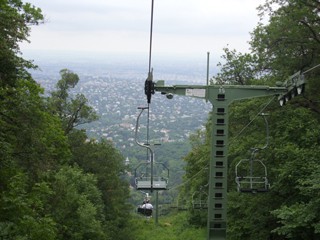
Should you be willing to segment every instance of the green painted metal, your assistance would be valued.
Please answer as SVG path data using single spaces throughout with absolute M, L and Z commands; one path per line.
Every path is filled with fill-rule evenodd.
M 158 221 L 159 211 L 159 194 L 157 190 L 156 193 L 156 206 L 155 221 L 155 225 L 158 225 Z
M 227 225 L 227 194 L 228 138 L 228 125 L 229 121 L 228 116 L 228 107 L 233 101 L 258 97 L 270 96 L 274 95 L 279 96 L 285 95 L 288 91 L 287 86 L 281 87 L 257 86 L 227 85 L 183 85 L 165 86 L 164 81 L 160 80 L 155 85 L 155 91 L 165 94 L 170 100 L 175 95 L 180 95 L 203 99 L 210 101 L 213 106 L 212 127 L 212 133 L 210 167 L 209 185 L 208 208 L 207 235 L 207 240 L 223 240 L 227 239 L 226 233 Z

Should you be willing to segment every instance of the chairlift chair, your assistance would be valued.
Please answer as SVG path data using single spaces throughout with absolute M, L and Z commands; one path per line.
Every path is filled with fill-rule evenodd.
M 169 169 L 162 163 L 155 162 L 152 167 L 162 173 L 156 174 L 158 175 L 148 176 L 144 175 L 148 166 L 151 164 L 147 162 L 144 163 L 140 163 L 135 170 L 135 185 L 137 190 L 166 190 L 167 188 L 169 176 Z
M 144 144 L 138 141 L 138 135 L 139 121 L 140 117 L 145 109 L 148 109 L 148 107 L 139 107 L 140 111 L 141 110 L 137 118 L 135 132 L 135 140 L 137 144 L 141 147 L 146 148 L 148 152 L 148 156 L 151 158 L 146 162 L 140 163 L 135 170 L 135 184 L 137 190 L 150 190 L 151 192 L 154 190 L 166 190 L 168 182 L 169 176 L 169 170 L 163 163 L 155 162 L 154 159 L 154 154 L 153 150 L 148 142 Z M 147 170 L 149 166 L 149 172 Z
M 239 161 L 240 162 L 236 165 L 236 169 L 235 171 L 236 175 L 236 179 L 235 180 L 237 185 L 237 189 L 239 192 L 248 193 L 259 193 L 268 192 L 270 184 L 269 184 L 267 176 L 267 169 L 265 165 L 261 160 L 253 159 L 243 159 Z
M 201 188 L 199 191 L 195 191 L 192 196 L 192 203 L 193 209 L 207 209 L 208 207 L 208 201 L 207 203 L 208 198 L 208 194 Z
M 237 189 L 239 192 L 250 193 L 257 193 L 268 192 L 270 187 L 267 176 L 267 169 L 265 164 L 260 160 L 255 158 L 256 154 L 261 150 L 263 150 L 267 148 L 269 144 L 269 131 L 268 122 L 266 118 L 267 114 L 261 113 L 260 115 L 264 118 L 266 129 L 266 142 L 264 146 L 259 148 L 252 148 L 251 159 L 243 159 L 238 162 L 235 168 L 235 173 L 236 177 L 235 180 L 237 185 Z
M 143 199 L 143 204 L 141 205 L 139 205 L 137 209 L 137 213 L 141 214 L 147 217 L 151 217 L 152 215 L 153 209 L 151 208 L 147 208 L 144 204 L 149 203 L 150 199 L 149 193 L 148 193 L 141 191 L 144 195 L 145 193 L 144 201 Z
M 147 217 L 151 217 L 152 215 L 153 209 L 141 208 L 140 206 L 137 211 L 138 213 L 143 215 Z

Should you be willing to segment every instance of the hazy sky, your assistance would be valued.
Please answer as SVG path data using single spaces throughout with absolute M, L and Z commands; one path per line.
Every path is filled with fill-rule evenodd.
M 41 8 L 47 20 L 45 24 L 33 27 L 30 38 L 31 44 L 22 44 L 22 51 L 27 50 L 80 51 L 89 52 L 149 53 L 149 41 L 150 19 L 151 0 L 29 0 L 25 0 Z M 251 32 L 258 22 L 256 7 L 265 1 L 263 0 L 155 0 L 154 11 L 154 21 L 153 52 L 164 54 L 184 54 L 189 55 L 196 54 L 205 55 L 207 51 L 220 56 L 222 52 L 222 48 L 228 46 L 242 52 L 247 51 Z

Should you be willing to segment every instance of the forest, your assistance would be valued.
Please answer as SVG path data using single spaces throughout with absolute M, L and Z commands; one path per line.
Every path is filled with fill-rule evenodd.
M 192 208 L 192 198 L 195 192 L 203 191 L 205 196 L 207 189 L 212 127 L 209 115 L 205 130 L 196 132 L 190 137 L 191 147 L 185 158 L 185 173 L 175 203 L 182 206 L 184 211 L 172 208 L 161 215 L 159 225 L 154 225 L 153 220 L 138 216 L 129 200 L 131 193 L 124 158 L 111 141 L 90 139 L 80 125 L 98 120 L 98 116 L 83 94 L 70 94 L 79 81 L 78 75 L 67 69 L 60 70 L 60 79 L 48 96 L 44 94 L 44 90 L 32 77 L 30 70 L 38 68 L 32 61 L 24 59 L 18 44 L 28 42 L 32 27 L 45 23 L 44 13 L 37 7 L 20 0 L 0 0 L 0 239 L 99 239 L 103 240 L 184 239 L 204 239 L 208 212 Z M 211 78 L 211 84 L 241 85 L 265 85 L 274 86 L 279 82 L 283 82 L 297 72 L 303 73 L 306 83 L 302 96 L 293 98 L 281 107 L 276 98 L 264 98 L 245 100 L 233 103 L 231 107 L 229 125 L 229 165 L 227 235 L 230 240 L 257 239 L 282 240 L 286 239 L 301 240 L 320 239 L 320 123 L 320 80 L 320 0 L 267 0 L 257 8 L 260 21 L 251 33 L 250 53 L 242 53 L 227 46 L 219 64 L 220 72 Z M 265 194 L 239 193 L 235 181 L 235 167 L 239 161 L 250 157 L 252 148 L 264 145 L 266 140 L 265 123 L 259 115 L 262 111 L 268 113 L 269 133 L 269 143 L 267 148 L 259 152 L 259 157 L 267 167 L 270 190 Z

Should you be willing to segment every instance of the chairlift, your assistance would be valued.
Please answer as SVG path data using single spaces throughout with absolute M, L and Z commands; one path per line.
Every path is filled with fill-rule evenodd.
M 185 201 L 183 201 L 177 197 L 176 200 L 171 200 L 169 203 L 169 207 L 170 209 L 174 209 L 178 211 L 184 211 L 188 210 L 188 208 L 184 202 Z
M 267 173 L 267 169 L 265 165 L 261 160 L 255 159 L 243 159 L 239 161 L 239 162 L 236 166 L 236 178 L 237 188 L 238 192 L 249 193 L 259 193 L 268 192 L 270 184 L 268 182 Z
M 195 191 L 192 196 L 192 205 L 193 209 L 207 209 L 208 207 L 208 195 L 206 191 L 205 191 L 203 187 L 201 187 L 199 191 Z M 208 185 L 207 183 L 206 187 Z
M 169 176 L 169 170 L 163 163 L 155 162 L 154 161 L 153 168 L 153 173 L 158 173 L 156 174 L 157 175 L 153 174 L 152 178 L 150 173 L 149 175 L 148 172 L 149 168 L 151 172 L 151 163 L 147 162 L 143 162 L 145 163 L 140 163 L 135 170 L 135 185 L 137 190 L 166 190 L 167 188 Z
M 266 149 L 269 143 L 269 134 L 268 123 L 266 118 L 266 114 L 260 114 L 264 117 L 266 128 L 266 143 L 263 147 L 259 148 L 253 148 L 252 153 L 250 159 L 243 159 L 238 162 L 235 168 L 235 173 L 236 177 L 235 179 L 237 186 L 238 192 L 249 193 L 259 193 L 268 192 L 270 187 L 268 180 L 267 172 L 267 168 L 263 161 L 255 158 L 257 153 L 261 150 Z
M 166 190 L 167 188 L 169 176 L 169 170 L 163 163 L 155 162 L 154 159 L 154 153 L 149 143 L 145 144 L 140 143 L 137 136 L 139 125 L 139 121 L 140 117 L 145 109 L 148 109 L 148 107 L 139 107 L 140 111 L 141 110 L 137 118 L 135 132 L 135 140 L 138 145 L 147 149 L 150 159 L 147 161 L 139 164 L 135 170 L 135 184 L 137 190 L 150 190 L 151 192 L 154 190 Z
M 147 217 L 151 217 L 152 215 L 153 209 L 149 209 L 140 207 L 138 209 L 138 213 L 143 215 Z
M 143 204 L 138 206 L 137 211 L 137 213 L 141 214 L 147 217 L 148 218 L 150 218 L 152 215 L 153 210 L 153 206 L 151 204 L 151 207 L 147 206 L 147 202 L 148 204 L 150 200 L 149 194 L 147 193 L 143 193 L 145 194 L 146 194 L 146 195 L 143 201 Z

